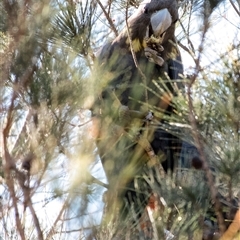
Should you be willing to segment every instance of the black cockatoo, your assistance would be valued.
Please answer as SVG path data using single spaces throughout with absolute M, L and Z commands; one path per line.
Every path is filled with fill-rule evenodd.
M 96 79 L 94 87 L 97 98 L 93 107 L 94 124 L 97 129 L 97 147 L 109 184 L 109 188 L 106 194 L 107 211 L 111 212 L 123 208 L 125 202 L 129 204 L 142 205 L 146 204 L 149 193 L 144 193 L 145 184 L 141 177 L 146 164 L 149 160 L 149 156 L 146 152 L 149 143 L 156 156 L 161 155 L 162 163 L 164 170 L 173 170 L 174 164 L 174 156 L 173 143 L 176 138 L 161 127 L 161 123 L 157 125 L 149 123 L 149 111 L 153 114 L 155 118 L 161 122 L 163 113 L 171 114 L 173 110 L 171 101 L 179 84 L 179 80 L 183 71 L 180 55 L 174 35 L 175 24 L 178 19 L 178 6 L 176 0 L 151 0 L 143 3 L 129 19 L 124 30 L 113 41 L 106 44 L 100 51 L 95 68 Z M 139 144 L 139 137 L 145 144 Z

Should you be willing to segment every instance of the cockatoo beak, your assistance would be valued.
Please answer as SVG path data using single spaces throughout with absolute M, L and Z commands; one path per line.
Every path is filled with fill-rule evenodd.
M 172 23 L 172 18 L 167 8 L 164 9 L 160 10 L 155 13 L 152 14 L 151 19 L 151 26 L 155 37 L 164 37 L 162 36 L 170 26 Z

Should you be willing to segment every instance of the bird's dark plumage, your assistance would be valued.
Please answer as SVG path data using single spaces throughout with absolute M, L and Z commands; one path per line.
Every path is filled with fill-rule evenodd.
M 126 28 L 111 42 L 106 44 L 102 49 L 97 60 L 97 70 L 98 76 L 96 83 L 98 99 L 93 108 L 93 112 L 98 116 L 100 131 L 97 142 L 98 150 L 109 184 L 109 188 L 107 196 L 108 207 L 111 205 L 111 210 L 115 210 L 123 205 L 123 198 L 127 195 L 128 204 L 132 204 L 134 201 L 142 204 L 146 204 L 147 198 L 143 193 L 146 188 L 141 177 L 144 166 L 148 161 L 149 157 L 143 147 L 134 140 L 134 136 L 140 134 L 145 135 L 145 130 L 143 122 L 144 118 L 140 119 L 125 115 L 121 115 L 120 106 L 124 106 L 133 111 L 146 112 L 150 110 L 156 114 L 164 111 L 171 115 L 172 107 L 167 105 L 165 110 L 162 96 L 170 96 L 174 95 L 174 85 L 182 72 L 181 58 L 176 43 L 174 34 L 175 24 L 178 18 L 177 6 L 177 2 L 172 0 L 153 0 L 141 7 L 128 21 L 128 31 Z M 166 156 L 166 160 L 163 164 L 165 170 L 173 168 L 174 163 L 172 145 L 176 138 L 169 133 L 156 126 L 150 129 L 149 134 L 145 136 L 152 146 L 156 155 L 163 152 Z M 147 47 L 146 37 L 154 36 L 157 40 L 161 37 L 161 44 L 164 49 L 158 56 L 164 60 L 164 63 L 160 66 L 154 62 L 150 62 L 145 55 L 145 51 Z M 158 10 L 168 9 L 164 13 L 161 24 L 156 37 L 156 32 L 151 24 L 153 14 L 157 14 Z M 170 24 L 164 23 L 164 19 L 170 20 Z M 140 183 L 137 179 L 141 179 Z

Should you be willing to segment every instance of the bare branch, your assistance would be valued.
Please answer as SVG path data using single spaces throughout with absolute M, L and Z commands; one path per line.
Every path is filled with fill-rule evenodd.
M 61 217 L 66 209 L 69 203 L 69 199 L 67 198 L 63 204 L 61 209 L 51 228 L 49 231 L 48 235 L 46 236 L 46 240 L 51 239 L 52 239 L 52 237 L 55 233 L 57 231 L 55 231 L 57 223 L 60 221 Z
M 39 220 L 33 207 L 32 201 L 33 200 L 29 199 L 28 206 L 32 215 L 34 224 L 35 224 L 36 229 L 38 237 L 39 240 L 43 240 L 44 238 L 43 239 L 43 234 L 41 229 Z
M 94 183 L 98 184 L 98 185 L 108 189 L 109 187 L 109 185 L 105 183 L 104 183 L 98 179 L 91 175 L 92 181 Z
M 201 56 L 203 49 L 203 45 L 205 40 L 205 36 L 208 30 L 208 25 L 207 23 L 203 31 L 202 38 L 201 42 L 199 46 L 199 54 L 197 59 L 196 60 L 195 72 L 190 81 L 187 87 L 187 92 L 189 111 L 189 119 L 192 129 L 193 138 L 200 155 L 200 157 L 203 163 L 203 168 L 205 171 L 208 185 L 209 185 L 211 197 L 214 203 L 214 207 L 217 218 L 219 225 L 220 233 L 223 234 L 225 230 L 224 220 L 223 218 L 221 204 L 217 196 L 218 192 L 215 186 L 213 175 L 211 171 L 205 154 L 203 150 L 203 144 L 201 138 L 201 136 L 198 130 L 197 123 L 195 116 L 194 108 L 193 104 L 192 95 L 192 86 L 196 80 L 201 68 L 200 66 L 200 62 Z
M 15 169 L 15 163 L 10 154 L 8 150 L 7 143 L 7 139 L 9 135 L 9 132 L 11 128 L 13 119 L 13 115 L 14 103 L 16 99 L 17 96 L 15 90 L 14 92 L 11 101 L 11 103 L 7 113 L 7 116 L 5 128 L 3 130 L 3 136 L 2 134 L 3 140 L 3 161 L 4 159 L 3 165 L 4 175 L 8 189 L 10 193 L 11 198 L 15 213 L 15 218 L 17 229 L 19 233 L 22 240 L 25 240 L 25 236 L 23 226 L 22 226 L 19 214 L 18 205 L 18 199 L 17 199 L 14 185 L 14 181 L 11 174 L 11 171 Z
M 232 0 L 229 0 L 234 9 L 240 18 L 240 12 L 237 8 Z
M 100 0 L 96 0 L 101 8 L 105 16 L 108 21 L 112 31 L 114 32 L 115 36 L 118 36 L 118 32 L 111 18 L 108 13 L 105 9 Z

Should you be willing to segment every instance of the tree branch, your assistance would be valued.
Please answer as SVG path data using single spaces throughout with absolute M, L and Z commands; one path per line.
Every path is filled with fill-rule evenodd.
M 210 191 L 211 197 L 214 203 L 214 208 L 219 226 L 221 236 L 224 233 L 225 229 L 224 221 L 222 213 L 221 204 L 217 196 L 218 192 L 215 186 L 214 179 L 213 175 L 208 164 L 206 156 L 203 150 L 203 144 L 201 138 L 201 136 L 198 130 L 197 125 L 192 98 L 192 86 L 196 80 L 201 68 L 200 65 L 201 56 L 205 39 L 205 36 L 207 32 L 208 28 L 208 21 L 209 20 L 205 19 L 205 23 L 206 23 L 205 27 L 203 31 L 202 38 L 201 42 L 199 46 L 199 52 L 198 57 L 196 60 L 195 72 L 191 78 L 189 83 L 187 87 L 187 92 L 189 111 L 189 119 L 192 129 L 193 138 L 199 153 L 201 159 L 203 163 L 203 168 L 205 172 Z
M 240 12 L 237 8 L 232 0 L 230 0 L 230 2 L 234 9 L 240 18 Z
M 60 220 L 63 213 L 65 211 L 68 204 L 68 197 L 63 204 L 61 209 L 51 228 L 49 231 L 47 237 L 46 235 L 46 240 L 51 239 L 52 239 L 52 237 L 55 233 L 56 226 L 59 221 Z
M 7 115 L 5 128 L 3 130 L 3 135 L 2 133 L 3 141 L 3 165 L 4 175 L 6 182 L 7 186 L 9 190 L 12 201 L 13 207 L 14 207 L 15 215 L 16 226 L 22 240 L 25 240 L 24 228 L 22 226 L 19 214 L 18 205 L 17 206 L 18 199 L 17 199 L 15 190 L 14 183 L 11 172 L 13 170 L 15 170 L 15 163 L 10 154 L 8 150 L 7 144 L 7 140 L 12 125 L 13 115 L 14 103 L 16 99 L 17 95 L 15 91 L 14 91 L 12 96 L 11 103 L 8 110 Z
M 111 18 L 108 13 L 105 9 L 100 0 L 96 0 L 101 8 L 105 16 L 108 21 L 110 26 L 116 37 L 118 36 L 118 32 Z

